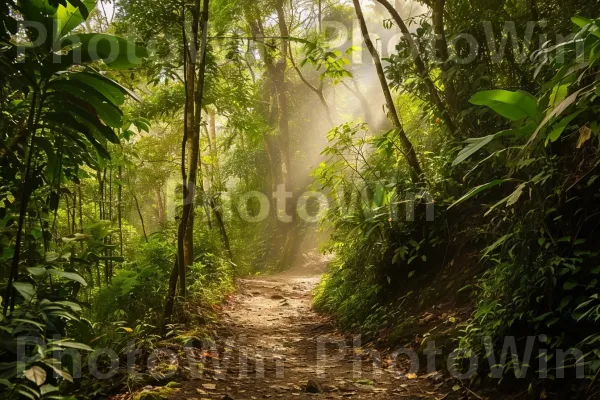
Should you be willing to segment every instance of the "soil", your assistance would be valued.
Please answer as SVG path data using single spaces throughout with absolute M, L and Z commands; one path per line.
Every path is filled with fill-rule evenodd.
M 339 333 L 329 319 L 314 312 L 311 307 L 311 293 L 319 282 L 322 268 L 318 263 L 311 263 L 279 275 L 240 280 L 238 292 L 224 305 L 214 347 L 205 344 L 202 351 L 201 370 L 180 382 L 177 388 L 166 397 L 176 400 L 205 400 L 210 399 L 235 400 L 272 398 L 277 399 L 390 399 L 452 399 L 461 397 L 452 388 L 452 384 L 439 373 L 420 375 L 408 372 L 408 366 L 397 365 L 385 354 L 378 355 L 372 349 L 361 347 L 356 338 Z

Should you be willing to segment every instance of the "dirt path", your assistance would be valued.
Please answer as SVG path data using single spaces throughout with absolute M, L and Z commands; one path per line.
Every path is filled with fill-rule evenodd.
M 169 399 L 203 400 L 207 399 L 232 400 L 272 398 L 295 399 L 312 399 L 316 398 L 333 399 L 437 399 L 450 398 L 442 390 L 441 376 L 418 377 L 389 368 L 390 361 L 381 356 L 382 363 L 373 364 L 373 358 L 368 350 L 353 346 L 354 337 L 342 337 L 326 318 L 315 313 L 311 308 L 311 293 L 319 281 L 320 275 L 305 270 L 264 278 L 241 280 L 239 292 L 224 306 L 223 324 L 218 331 L 217 348 L 205 351 L 204 369 L 200 377 L 183 383 L 177 392 L 171 395 Z

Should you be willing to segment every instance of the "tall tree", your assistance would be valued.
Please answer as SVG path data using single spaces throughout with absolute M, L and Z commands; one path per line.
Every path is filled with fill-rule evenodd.
M 183 198 L 183 208 L 178 230 L 177 251 L 178 255 L 176 264 L 177 272 L 173 272 L 172 276 L 178 276 L 178 279 L 171 280 L 179 283 L 179 293 L 181 297 L 186 297 L 186 275 L 187 267 L 193 263 L 193 241 L 194 207 L 199 164 L 200 134 L 205 80 L 209 14 L 209 0 L 203 0 L 202 8 L 200 0 L 196 0 L 190 10 L 191 18 L 191 38 L 187 38 L 186 27 L 186 9 L 182 7 L 181 18 L 182 30 L 184 42 L 184 75 L 185 93 L 184 130 L 181 151 L 181 167 Z M 165 313 L 165 317 L 172 317 L 174 299 L 168 298 Z M 169 291 L 170 298 L 176 291 L 171 287 Z M 186 169 L 186 154 L 189 159 L 188 167 Z

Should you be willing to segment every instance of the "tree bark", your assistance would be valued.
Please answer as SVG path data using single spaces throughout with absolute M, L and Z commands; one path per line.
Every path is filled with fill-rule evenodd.
M 145 242 L 148 243 L 148 239 L 143 216 L 139 203 L 139 202 L 136 195 L 135 195 L 132 190 L 131 193 L 135 203 L 137 212 L 141 222 L 143 234 L 145 239 Z
M 119 166 L 118 169 L 119 180 L 118 191 L 118 220 L 119 232 L 120 252 L 120 256 L 123 257 L 123 240 L 122 217 L 122 189 L 123 183 L 122 170 L 122 166 Z
M 285 74 L 287 66 L 288 40 L 289 35 L 283 7 L 283 0 L 274 0 L 278 18 L 278 23 L 281 37 L 280 46 L 280 55 L 279 60 L 275 64 L 273 81 L 277 92 L 280 145 L 281 171 L 281 183 L 285 185 L 289 185 L 289 179 L 291 170 L 290 166 L 289 135 L 289 115 L 288 110 L 287 87 L 285 79 Z
M 34 145 L 34 141 L 37 130 L 37 125 L 39 116 L 39 112 L 42 104 L 37 105 L 39 93 L 36 88 L 32 96 L 32 102 L 28 119 L 28 130 L 31 137 L 24 176 L 22 184 L 22 190 L 20 198 L 19 217 L 17 227 L 17 232 L 15 240 L 15 247 L 10 272 L 9 279 L 6 287 L 3 313 L 6 317 L 9 304 L 11 312 L 14 310 L 16 295 L 13 283 L 17 279 L 20 257 L 20 253 L 23 228 L 27 211 L 27 207 L 30 197 L 29 185 L 30 173 L 32 166 L 33 153 L 35 149 Z M 36 116 L 36 108 L 38 112 Z
M 289 116 L 286 79 L 285 75 L 287 67 L 288 41 L 289 34 L 283 6 L 285 0 L 275 0 L 275 6 L 277 13 L 278 23 L 281 39 L 280 49 L 281 53 L 280 58 L 276 64 L 274 70 L 275 74 L 273 79 L 277 92 L 279 125 L 281 174 L 281 183 L 287 192 L 292 192 L 292 200 L 286 202 L 284 211 L 286 215 L 291 217 L 291 222 L 282 222 L 280 225 L 280 230 L 283 234 L 283 243 L 282 252 L 279 263 L 279 269 L 283 270 L 289 267 L 291 262 L 297 231 L 294 205 L 296 204 L 296 195 L 291 185 L 291 160 L 290 155 Z
M 220 193 L 223 189 L 223 181 L 222 183 L 218 160 L 219 158 L 217 142 L 216 125 L 216 116 L 215 111 L 211 109 L 208 113 L 208 127 L 209 145 L 211 152 L 211 156 L 213 164 L 213 170 L 212 195 L 209 194 L 208 199 L 209 205 L 215 217 L 216 223 L 219 229 L 223 244 L 229 258 L 233 261 L 233 256 L 226 228 L 224 222 L 222 213 L 220 209 Z
M 176 290 L 178 279 L 179 265 L 177 256 L 176 255 L 169 281 L 169 287 L 165 304 L 165 320 L 169 320 L 172 318 L 173 314 L 176 292 Z
M 384 95 L 388 109 L 388 115 L 398 133 L 403 149 L 405 157 L 412 171 L 413 182 L 418 183 L 422 181 L 422 171 L 414 147 L 406 135 L 400 120 L 389 88 L 385 76 L 379 55 L 370 38 L 368 30 L 360 4 L 359 0 L 353 0 L 356 13 L 359 20 L 362 34 L 366 45 L 374 61 L 378 76 Z
M 449 54 L 447 42 L 444 25 L 444 16 L 445 0 L 432 0 L 432 19 L 434 30 L 436 37 L 435 44 L 437 55 L 442 63 L 442 69 L 446 70 L 450 67 L 446 64 L 449 58 Z
M 206 63 L 206 51 L 209 10 L 209 0 L 204 0 L 201 14 L 200 0 L 196 0 L 194 6 L 191 10 L 192 18 L 192 37 L 190 43 L 185 43 L 187 60 L 186 65 L 186 98 L 185 127 L 184 138 L 182 142 L 182 170 L 183 192 L 183 211 L 178 234 L 178 260 L 179 290 L 181 297 L 186 298 L 186 268 L 193 263 L 193 231 L 194 213 L 199 157 L 199 144 Z M 200 24 L 202 25 L 202 35 L 198 76 L 196 74 L 196 63 Z M 185 161 L 186 145 L 188 140 L 190 141 L 189 158 L 189 168 L 187 174 L 185 170 Z

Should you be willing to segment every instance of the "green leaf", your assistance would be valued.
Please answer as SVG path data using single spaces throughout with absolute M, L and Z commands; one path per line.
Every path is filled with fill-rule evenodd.
M 571 302 L 572 298 L 571 296 L 565 296 L 561 301 L 558 310 L 561 311 L 566 307 L 567 307 L 570 302 Z
M 94 110 L 106 125 L 116 128 L 122 127 L 122 113 L 117 104 L 113 104 L 108 98 L 94 88 L 83 82 L 75 80 L 60 79 L 52 82 L 50 86 L 54 92 L 52 93 L 55 95 L 66 92 L 79 98 L 82 104 L 88 103 L 91 107 L 85 107 L 89 109 L 93 108 Z
M 25 324 L 29 324 L 35 326 L 41 330 L 45 330 L 46 329 L 46 325 L 32 320 L 19 318 L 14 318 L 13 321 L 18 322 Z
M 70 341 L 64 341 L 60 340 L 62 341 L 51 342 L 51 344 L 54 344 L 63 347 L 72 348 L 87 351 L 93 352 L 95 350 L 89 346 L 82 343 Z
M 113 81 L 98 74 L 94 74 L 86 72 L 81 72 L 69 75 L 69 79 L 80 81 L 86 84 L 87 86 L 92 87 L 96 90 L 101 93 L 115 105 L 119 106 L 123 104 L 125 100 L 125 92 L 120 85 L 117 84 Z
M 64 38 L 60 44 L 62 49 L 73 46 L 79 46 L 68 53 L 64 58 L 77 60 L 79 59 L 84 63 L 101 60 L 110 68 L 115 69 L 127 69 L 141 65 L 146 57 L 149 55 L 147 49 L 125 39 L 112 35 L 95 33 L 97 34 L 84 34 L 72 35 Z
M 512 234 L 507 234 L 498 239 L 498 240 L 491 245 L 486 248 L 484 254 L 483 252 L 482 258 L 484 258 L 490 253 L 503 244 L 506 240 L 512 236 Z
M 524 91 L 513 92 L 504 90 L 489 90 L 476 93 L 469 101 L 471 103 L 475 105 L 487 106 L 499 114 L 513 121 L 521 120 L 526 117 L 535 118 L 538 112 L 537 107 L 537 101 L 535 97 Z
M 570 85 L 571 84 L 559 84 L 561 85 L 556 85 L 553 89 L 550 96 L 549 102 L 549 106 L 554 106 L 558 103 L 564 100 L 568 94 L 568 89 Z
M 55 304 L 63 306 L 70 308 L 73 312 L 81 312 L 82 310 L 81 306 L 78 304 L 73 302 L 67 301 L 58 301 L 52 303 Z
M 45 261 L 48 262 L 52 262 L 57 260 L 60 256 L 58 253 L 54 252 L 47 252 L 45 256 Z
M 511 206 L 517 203 L 523 193 L 524 188 L 526 187 L 526 183 L 522 183 L 524 184 L 519 185 L 515 191 L 508 197 L 507 201 L 506 206 Z
M 45 382 L 46 378 L 46 371 L 42 368 L 38 366 L 34 366 L 29 369 L 24 371 L 24 376 L 29 380 L 33 382 L 38 386 L 40 386 Z
M 554 125 L 552 130 L 548 136 L 547 143 L 549 139 L 549 141 L 554 142 L 559 139 L 565 129 L 571 122 L 574 119 L 583 112 L 583 110 L 579 110 L 564 118 L 558 123 Z
M 60 4 L 53 17 L 56 21 L 57 31 L 56 29 L 57 38 L 62 37 L 74 29 L 82 23 L 88 18 L 89 14 L 96 6 L 96 0 L 69 0 L 66 7 Z
M 571 18 L 572 22 L 581 28 L 594 24 L 594 20 L 591 20 L 587 18 L 579 16 L 575 16 Z M 592 34 L 600 38 L 600 28 L 599 30 L 597 26 L 594 26 L 590 31 Z
M 74 242 L 77 241 L 84 241 L 89 239 L 90 237 L 89 235 L 80 233 L 76 233 L 73 235 L 67 236 L 61 238 L 63 242 L 68 243 Z
M 27 269 L 29 273 L 30 273 L 35 276 L 42 276 L 46 274 L 46 269 L 43 267 L 28 267 Z
M 53 113 L 52 115 L 48 115 L 50 119 L 59 121 L 62 120 L 65 125 L 71 129 L 84 135 L 88 141 L 96 150 L 100 156 L 110 161 L 111 157 L 110 154 L 103 145 L 99 143 L 92 133 L 89 127 L 78 121 L 69 113 Z M 110 129 L 101 124 L 99 120 L 97 125 L 90 123 L 89 125 L 95 128 L 100 128 L 104 127 Z M 81 111 L 83 115 L 86 111 L 80 110 L 76 107 L 73 107 L 72 111 L 77 112 Z M 75 141 L 77 139 L 73 137 L 71 140 Z M 92 115 L 88 113 L 92 119 Z M 66 135 L 64 136 L 70 137 L 70 135 Z
M 52 275 L 61 277 L 70 280 L 78 282 L 87 287 L 87 283 L 84 278 L 82 278 L 79 274 L 70 272 L 67 272 L 55 269 L 47 269 L 48 273 Z
M 563 286 L 564 289 L 567 290 L 571 290 L 577 286 L 577 282 L 574 280 L 570 280 L 566 282 L 565 282 Z
M 13 286 L 22 297 L 28 302 L 32 300 L 35 294 L 35 289 L 33 285 L 29 283 L 19 282 L 15 282 L 14 281 Z
M 69 102 L 69 110 L 72 114 L 77 116 L 80 120 L 84 122 L 92 128 L 99 134 L 104 137 L 112 143 L 116 144 L 120 144 L 120 141 L 118 137 L 111 128 L 103 124 L 96 116 L 80 106 L 73 103 L 74 102 Z
M 43 360 L 42 362 L 49 366 L 54 370 L 56 374 L 60 376 L 67 381 L 72 383 L 73 379 L 71 375 L 66 371 L 62 370 L 61 365 L 62 364 L 55 359 L 53 358 L 51 359 Z
M 30 399 L 33 400 L 37 400 L 40 396 L 37 391 L 34 390 L 25 385 L 19 385 L 18 384 L 17 389 L 20 395 Z
M 57 392 L 58 390 L 58 388 L 54 386 L 49 384 L 46 384 L 40 387 L 41 395 L 43 396 L 49 393 Z
M 571 19 L 572 22 L 578 26 L 582 28 L 594 22 L 590 19 L 580 16 L 573 16 Z
M 462 197 L 448 207 L 448 210 L 465 201 L 479 194 L 480 193 L 490 189 L 490 188 L 506 183 L 516 181 L 513 179 L 501 179 L 499 180 L 495 180 L 491 182 L 475 187 Z
M 554 118 L 559 116 L 570 106 L 577 100 L 577 98 L 583 89 L 582 88 L 568 97 L 556 106 L 550 111 L 549 111 L 544 119 L 531 136 L 521 152 L 522 153 L 535 139 L 541 130 Z
M 496 136 L 495 134 L 493 135 L 489 135 L 484 137 L 478 138 L 474 140 L 468 145 L 460 151 L 457 157 L 453 162 L 452 165 L 455 166 L 461 163 L 470 157 L 478 151 L 493 141 Z

